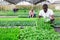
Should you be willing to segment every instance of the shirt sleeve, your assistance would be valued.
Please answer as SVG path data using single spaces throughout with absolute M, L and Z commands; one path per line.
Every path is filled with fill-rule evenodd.
M 32 11 L 29 11 L 29 15 L 31 12 Z
M 39 14 L 39 16 L 42 16 L 42 11 L 40 11 Z
M 54 15 L 54 13 L 51 9 L 50 11 L 50 15 Z
M 35 14 L 35 10 L 33 13 Z

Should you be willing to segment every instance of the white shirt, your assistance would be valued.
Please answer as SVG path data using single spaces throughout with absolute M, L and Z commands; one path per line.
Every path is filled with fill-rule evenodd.
M 45 14 L 44 10 L 42 10 L 39 12 L 39 16 L 41 16 L 45 18 L 49 18 L 50 19 L 52 14 L 53 15 L 54 15 L 53 11 L 50 9 L 49 8 Z

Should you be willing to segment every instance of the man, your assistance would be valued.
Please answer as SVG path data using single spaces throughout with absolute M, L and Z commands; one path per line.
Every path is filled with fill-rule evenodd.
M 13 11 L 15 14 L 19 9 L 18 8 L 14 8 Z
M 32 9 L 29 11 L 29 18 L 31 17 L 33 17 L 31 18 L 36 17 L 35 11 Z
M 50 19 L 50 23 L 53 23 L 54 19 L 54 14 L 52 10 L 48 8 L 48 5 L 46 4 L 43 5 L 43 11 L 42 9 L 39 13 L 39 18 L 42 17 L 46 19 Z

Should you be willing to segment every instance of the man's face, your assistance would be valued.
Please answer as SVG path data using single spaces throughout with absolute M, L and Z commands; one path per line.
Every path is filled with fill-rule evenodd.
M 33 8 L 31 11 L 33 12 Z
M 43 9 L 46 14 L 48 7 L 47 5 L 43 5 Z

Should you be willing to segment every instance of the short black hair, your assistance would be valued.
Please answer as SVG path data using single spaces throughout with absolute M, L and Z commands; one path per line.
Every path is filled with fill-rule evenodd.
M 46 4 L 44 4 L 43 7 L 47 7 L 48 9 L 48 5 Z

